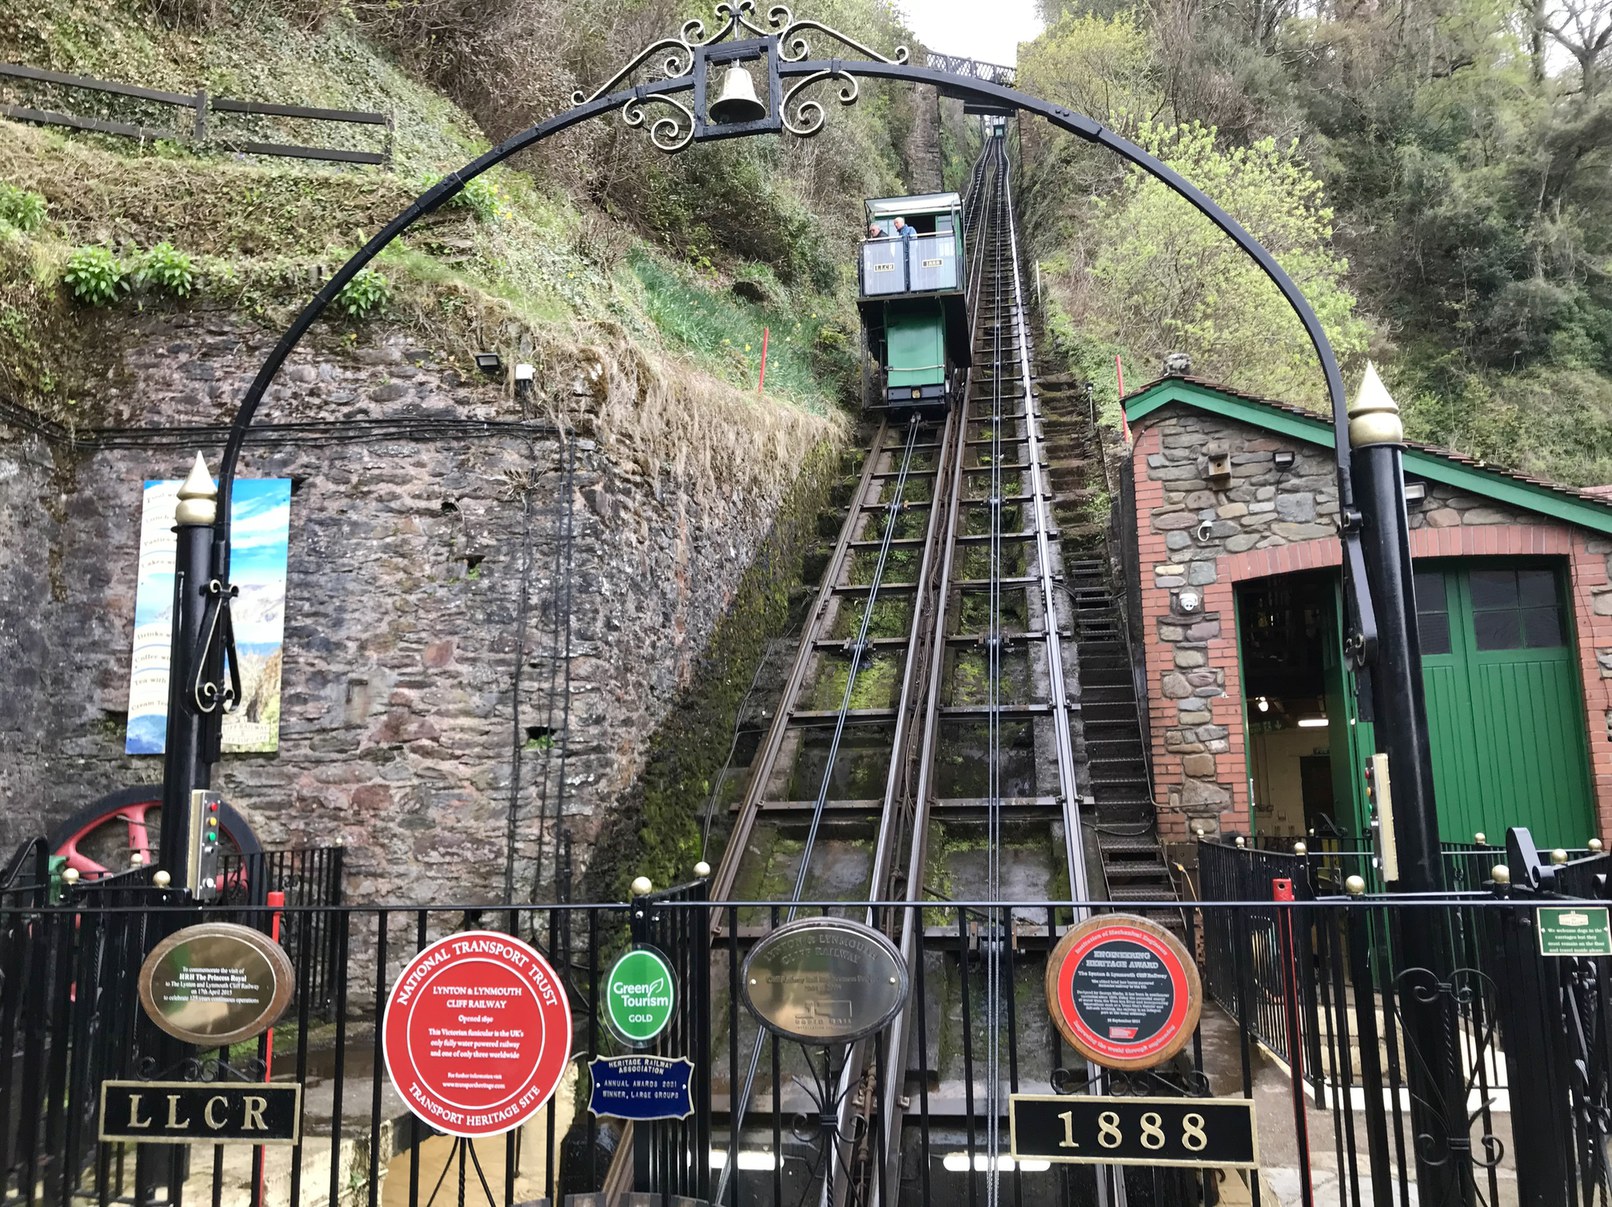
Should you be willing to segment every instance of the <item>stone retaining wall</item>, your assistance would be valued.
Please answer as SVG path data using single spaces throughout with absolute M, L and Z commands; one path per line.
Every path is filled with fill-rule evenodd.
M 294 481 L 279 753 L 226 755 L 216 784 L 270 846 L 346 843 L 350 893 L 358 900 L 487 901 L 504 899 L 506 831 L 516 816 L 516 898 L 531 892 L 539 853 L 550 875 L 563 746 L 564 814 L 581 869 L 604 818 L 638 775 L 647 739 L 671 708 L 746 568 L 762 546 L 790 474 L 774 475 L 775 487 L 694 486 L 665 469 L 651 475 L 589 441 L 544 432 L 333 442 L 340 425 L 249 445 L 241 475 Z M 142 479 L 184 476 L 192 449 L 79 450 L 0 427 L 0 546 L 9 552 L 0 584 L 0 645 L 6 668 L 0 716 L 0 853 L 113 789 L 161 779 L 160 759 L 123 756 Z M 396 333 L 349 350 L 299 350 L 264 406 L 259 424 L 394 417 L 520 419 L 502 383 L 463 377 Z M 226 315 L 189 312 L 150 318 L 127 353 L 108 411 L 145 426 L 215 424 L 228 414 L 275 335 Z M 778 457 L 774 432 L 743 456 Z M 782 450 L 794 468 L 806 461 L 812 440 Z M 202 449 L 216 471 L 217 445 Z

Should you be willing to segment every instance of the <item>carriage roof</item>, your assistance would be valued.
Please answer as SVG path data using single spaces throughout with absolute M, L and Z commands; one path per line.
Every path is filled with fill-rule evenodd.
M 868 199 L 865 204 L 870 220 L 885 217 L 951 213 L 960 209 L 962 201 L 956 192 L 941 192 L 902 197 Z

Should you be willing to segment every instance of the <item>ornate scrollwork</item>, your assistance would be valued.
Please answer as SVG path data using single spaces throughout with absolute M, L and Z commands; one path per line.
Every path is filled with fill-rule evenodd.
M 887 57 L 822 23 L 812 20 L 792 21 L 789 10 L 781 5 L 776 5 L 769 11 L 769 22 L 777 22 L 782 18 L 783 26 L 780 35 L 780 58 L 787 62 L 799 62 L 812 57 L 809 44 L 805 36 L 807 30 L 820 32 L 874 61 L 904 65 L 910 58 L 910 48 L 898 45 L 893 58 Z
M 629 99 L 622 107 L 623 122 L 630 127 L 640 127 L 649 119 L 643 108 L 645 103 L 659 103 L 674 109 L 678 116 L 667 114 L 655 118 L 649 125 L 649 135 L 652 143 L 659 149 L 668 153 L 674 153 L 683 149 L 692 141 L 695 130 L 695 120 L 693 112 L 681 103 L 666 95 L 652 95 L 641 99 L 636 97 Z
M 716 29 L 709 33 L 703 20 L 685 21 L 677 35 L 659 39 L 644 48 L 605 83 L 590 93 L 578 88 L 571 96 L 575 106 L 590 103 L 622 86 L 646 66 L 654 68 L 657 78 L 677 85 L 665 92 L 633 97 L 621 107 L 626 125 L 646 128 L 655 147 L 671 154 L 686 148 L 699 134 L 701 121 L 691 108 L 670 96 L 695 87 L 694 75 L 703 50 L 737 37 L 777 38 L 777 60 L 794 64 L 812 58 L 812 42 L 820 35 L 874 62 L 905 64 L 911 59 L 909 47 L 898 46 L 890 58 L 823 23 L 808 19 L 797 21 L 788 5 L 772 4 L 761 17 L 755 0 L 725 0 L 715 5 Z M 783 98 L 779 116 L 782 128 L 799 137 L 810 137 L 824 128 L 827 112 L 824 102 L 801 94 L 810 87 L 830 79 L 837 81 L 839 103 L 848 106 L 859 100 L 859 87 L 854 77 L 837 67 L 812 73 L 793 85 Z M 644 106 L 651 103 L 665 104 L 675 111 L 650 120 Z
M 782 116 L 783 128 L 799 137 L 810 137 L 821 131 L 826 119 L 826 108 L 817 99 L 809 98 L 796 99 L 800 92 L 812 85 L 831 78 L 841 81 L 839 92 L 840 104 L 847 106 L 855 103 L 859 96 L 859 88 L 855 78 L 842 71 L 822 71 L 807 76 L 789 90 L 782 100 Z
M 189 691 L 196 710 L 205 716 L 221 709 L 225 713 L 231 713 L 241 702 L 242 692 L 230 604 L 238 595 L 238 588 L 226 585 L 214 578 L 205 587 L 207 601 L 203 616 L 199 640 L 193 657 Z M 214 668 L 220 672 L 216 682 L 211 672 Z

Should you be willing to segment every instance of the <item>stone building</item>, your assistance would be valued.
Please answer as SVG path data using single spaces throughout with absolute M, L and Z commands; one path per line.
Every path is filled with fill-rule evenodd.
M 1132 435 L 1124 503 L 1136 534 L 1130 612 L 1145 673 L 1153 787 L 1164 841 L 1186 843 L 1196 830 L 1296 837 L 1308 833 L 1362 835 L 1366 817 L 1363 764 L 1374 748 L 1369 684 L 1343 658 L 1338 510 L 1331 423 L 1313 414 L 1186 377 L 1164 377 L 1125 398 Z M 1497 840 L 1508 825 L 1528 825 L 1544 845 L 1577 846 L 1612 829 L 1612 503 L 1597 495 L 1513 474 L 1441 450 L 1412 445 L 1404 460 L 1441 833 L 1447 841 L 1469 841 L 1479 831 Z

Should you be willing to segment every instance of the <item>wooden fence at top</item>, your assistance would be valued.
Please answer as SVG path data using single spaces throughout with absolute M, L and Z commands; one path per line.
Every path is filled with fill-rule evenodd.
M 59 126 L 144 140 L 169 140 L 245 154 L 273 156 L 363 165 L 390 166 L 393 157 L 394 123 L 390 114 L 265 103 L 209 96 L 204 87 L 191 94 L 181 94 L 11 64 L 0 64 L 0 77 L 80 89 L 190 110 L 187 133 L 0 102 L 0 116 L 37 124 Z M 209 133 L 209 115 L 225 113 L 322 121 L 383 127 L 384 150 L 372 151 L 231 139 Z

